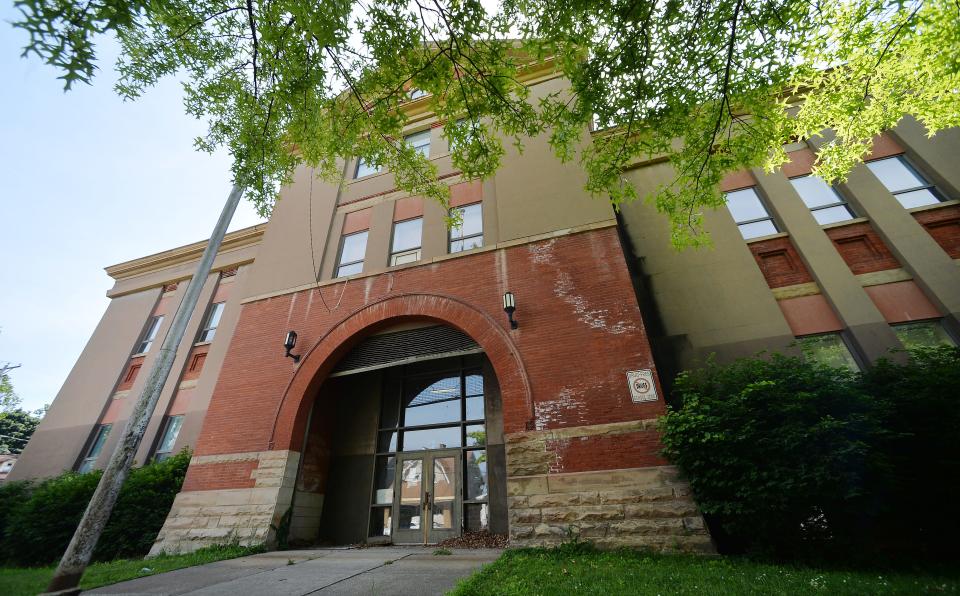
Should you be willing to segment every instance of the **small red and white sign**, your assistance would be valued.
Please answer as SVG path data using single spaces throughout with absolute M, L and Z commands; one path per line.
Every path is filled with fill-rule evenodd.
M 645 402 L 656 401 L 658 396 L 652 370 L 648 369 L 640 369 L 642 370 L 630 371 L 626 373 L 632 401 L 636 403 Z

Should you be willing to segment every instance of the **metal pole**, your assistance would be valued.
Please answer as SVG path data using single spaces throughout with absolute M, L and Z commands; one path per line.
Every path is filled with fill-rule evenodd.
M 200 293 L 243 192 L 243 188 L 234 185 L 175 316 L 142 392 L 138 398 L 130 418 L 77 528 L 47 588 L 48 592 L 77 593 L 80 579 L 91 559 L 100 536 L 110 516 L 122 486 L 128 474 L 147 425 L 171 370 L 175 356 L 198 301 Z

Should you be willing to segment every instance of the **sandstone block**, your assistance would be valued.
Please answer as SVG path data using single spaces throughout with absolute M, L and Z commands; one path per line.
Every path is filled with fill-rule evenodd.
M 682 535 L 684 531 L 682 520 L 676 519 L 632 519 L 610 523 L 610 536 L 622 536 L 639 535 L 643 536 L 650 535 Z
M 695 506 L 692 501 L 684 500 L 675 500 L 671 501 L 624 505 L 626 518 L 657 518 L 688 517 L 696 516 L 699 514 Z
M 534 535 L 541 538 L 546 537 L 553 537 L 563 539 L 569 534 L 569 526 L 565 525 L 548 524 L 542 523 L 534 527 Z
M 686 530 L 690 532 L 697 533 L 707 532 L 703 518 L 699 516 L 695 517 L 687 517 L 683 519 L 683 524 Z
M 534 527 L 529 525 L 511 525 L 510 530 L 510 534 L 511 540 L 519 540 L 533 537 L 534 533 Z
M 552 507 L 542 509 L 542 520 L 545 522 L 572 522 L 578 520 L 579 518 L 578 508 L 572 507 Z
M 543 476 L 538 477 L 524 478 L 508 478 L 507 483 L 507 495 L 512 496 L 543 494 L 548 492 L 547 478 Z
M 530 507 L 561 507 L 565 506 L 576 505 L 580 503 L 580 497 L 578 493 L 562 493 L 558 494 L 533 495 L 528 498 Z
M 508 497 L 508 509 L 527 507 L 529 502 L 528 497 L 520 495 L 522 496 L 512 496 Z
M 624 511 L 622 506 L 616 505 L 600 505 L 598 506 L 580 506 L 573 510 L 577 512 L 577 520 L 584 521 L 613 520 L 624 518 Z
M 511 523 L 540 523 L 541 519 L 541 513 L 540 509 L 535 509 L 526 508 L 522 509 L 511 509 L 509 515 Z

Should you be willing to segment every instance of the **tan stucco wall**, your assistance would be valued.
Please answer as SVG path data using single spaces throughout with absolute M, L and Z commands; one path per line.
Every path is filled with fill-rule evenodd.
M 121 371 L 126 364 L 147 319 L 156 304 L 160 291 L 156 288 L 113 299 L 40 425 L 23 452 L 10 476 L 10 480 L 51 476 L 73 467 L 110 398 Z
M 722 360 L 751 355 L 763 349 L 782 349 L 793 340 L 793 336 L 762 274 L 734 222 L 725 209 L 705 212 L 704 225 L 713 242 L 712 247 L 679 251 L 671 247 L 669 221 L 650 205 L 638 201 L 622 207 L 622 218 L 636 255 L 641 258 L 638 266 L 651 292 L 666 333 L 665 342 L 683 367 L 692 365 L 712 352 Z M 673 179 L 673 168 L 664 162 L 627 172 L 628 179 L 635 184 L 642 196 Z

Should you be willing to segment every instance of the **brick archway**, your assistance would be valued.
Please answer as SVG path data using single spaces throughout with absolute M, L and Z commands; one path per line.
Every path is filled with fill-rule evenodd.
M 432 294 L 403 294 L 385 298 L 356 310 L 336 324 L 306 351 L 277 408 L 268 449 L 300 451 L 312 397 L 341 357 L 358 342 L 379 328 L 407 320 L 434 321 L 457 329 L 468 335 L 481 346 L 493 367 L 500 385 L 504 419 L 532 420 L 532 395 L 529 381 L 518 351 L 504 328 L 499 325 L 487 314 L 454 297 Z

